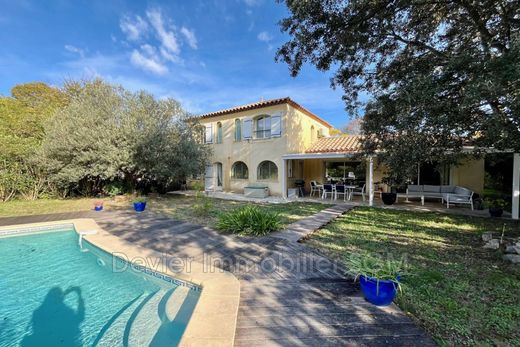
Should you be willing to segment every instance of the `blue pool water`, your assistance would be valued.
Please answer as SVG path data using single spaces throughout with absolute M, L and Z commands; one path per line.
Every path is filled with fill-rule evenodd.
M 129 268 L 123 272 L 112 272 L 112 256 L 86 243 L 87 252 L 81 252 L 78 243 L 78 235 L 70 228 L 66 230 L 5 237 L 0 237 L 0 346 L 175 346 L 179 341 L 199 297 L 199 292 L 183 286 L 179 286 Z

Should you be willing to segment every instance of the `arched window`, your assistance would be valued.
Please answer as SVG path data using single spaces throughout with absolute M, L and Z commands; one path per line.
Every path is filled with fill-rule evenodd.
M 217 136 L 216 143 L 222 143 L 223 135 L 222 124 L 223 123 L 219 122 L 217 124 Z
M 241 123 L 240 119 L 235 119 L 235 141 L 241 141 L 241 136 L 242 138 L 241 131 Z
M 233 164 L 231 174 L 232 178 L 237 179 L 248 179 L 248 169 L 247 165 L 243 162 L 242 161 L 238 161 Z
M 278 176 L 278 170 L 276 164 L 271 161 L 264 161 L 259 164 L 257 178 L 260 180 L 277 180 Z
M 315 128 L 313 124 L 311 127 L 311 142 L 313 142 L 317 139 L 316 138 Z
M 271 136 L 271 117 L 267 115 L 262 115 L 264 116 L 260 116 L 255 119 L 255 130 L 256 138 L 262 139 L 263 138 L 270 138 Z

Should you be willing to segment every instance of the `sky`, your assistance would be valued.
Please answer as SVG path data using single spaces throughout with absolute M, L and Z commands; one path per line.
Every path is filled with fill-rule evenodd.
M 342 91 L 330 89 L 331 72 L 319 72 L 312 66 L 305 66 L 299 76 L 291 78 L 287 64 L 275 61 L 276 49 L 290 38 L 279 29 L 278 21 L 288 15 L 285 5 L 272 0 L 152 1 L 91 0 L 85 1 L 49 0 L 0 0 L 0 95 L 9 95 L 12 87 L 17 84 L 38 80 L 59 87 L 66 79 L 88 79 L 98 77 L 132 90 L 146 90 L 158 98 L 172 97 L 180 101 L 188 111 L 198 114 L 262 100 L 288 96 L 338 128 L 349 121 L 341 99 Z

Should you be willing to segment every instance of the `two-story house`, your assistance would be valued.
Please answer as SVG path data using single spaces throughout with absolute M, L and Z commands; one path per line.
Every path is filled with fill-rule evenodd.
M 361 149 L 360 136 L 330 136 L 332 125 L 287 97 L 248 104 L 201 115 L 198 119 L 205 128 L 204 142 L 212 147 L 213 155 L 205 176 L 205 189 L 216 191 L 220 190 L 241 193 L 247 185 L 261 184 L 269 187 L 270 194 L 286 197 L 289 189 L 295 186 L 298 181 L 304 181 L 306 192 L 310 190 L 310 181 L 324 182 L 331 178 L 344 178 L 349 174 L 354 174 L 358 184 L 365 186 L 365 192 L 372 204 L 374 192 L 386 188 L 381 182 L 385 174 L 385 167 L 377 163 L 377 158 L 359 156 Z M 416 163 L 418 170 L 414 183 L 422 185 L 436 185 L 463 186 L 480 195 L 484 189 L 484 159 L 476 159 L 469 157 L 456 165 L 440 168 L 433 163 Z M 514 154 L 513 217 L 518 219 L 518 207 L 520 203 L 520 181 L 516 174 L 520 169 L 520 154 Z
M 212 164 L 207 167 L 205 183 L 207 190 L 223 190 L 241 192 L 246 185 L 253 183 L 261 183 L 268 186 L 272 195 L 283 195 L 283 185 L 295 179 L 302 176 L 303 166 L 292 167 L 291 163 L 284 165 L 283 156 L 290 153 L 302 153 L 320 137 L 328 137 L 332 126 L 327 122 L 287 97 L 280 99 L 268 100 L 209 113 L 200 116 L 200 121 L 205 127 L 205 134 L 204 139 L 206 144 L 211 144 L 213 151 Z M 284 181 L 284 176 L 288 177 L 288 182 Z

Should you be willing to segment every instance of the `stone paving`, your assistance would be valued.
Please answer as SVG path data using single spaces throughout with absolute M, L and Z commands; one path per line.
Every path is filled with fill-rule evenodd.
M 0 219 L 0 226 L 76 218 L 92 218 L 105 230 L 126 240 L 151 249 L 180 257 L 187 257 L 200 262 L 211 262 L 233 273 L 241 281 L 241 295 L 235 339 L 235 346 L 389 346 L 435 346 L 434 342 L 406 315 L 394 305 L 386 307 L 377 307 L 368 303 L 362 298 L 358 287 L 347 275 L 343 267 L 297 241 L 348 210 L 351 206 L 341 205 L 332 207 L 290 225 L 287 230 L 262 237 L 243 237 L 219 233 L 209 228 L 174 220 L 148 212 L 138 214 L 131 212 L 83 212 L 37 216 L 5 218 Z

